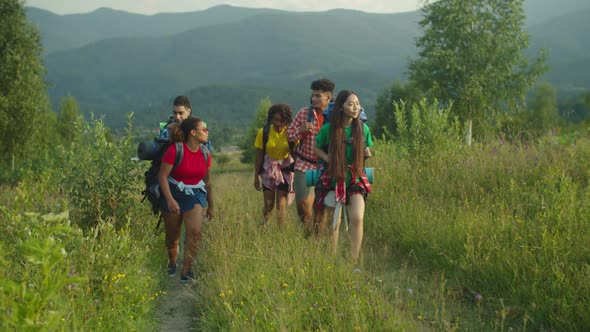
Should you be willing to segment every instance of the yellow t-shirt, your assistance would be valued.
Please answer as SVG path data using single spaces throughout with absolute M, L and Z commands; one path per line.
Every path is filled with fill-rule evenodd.
M 289 156 L 289 146 L 287 136 L 287 129 L 286 125 L 282 131 L 277 133 L 274 129 L 274 126 L 270 126 L 268 141 L 266 145 L 266 154 L 270 157 L 276 160 L 283 160 Z M 260 128 L 257 134 L 254 146 L 261 151 L 263 148 L 263 143 L 262 139 L 263 133 L 263 128 Z

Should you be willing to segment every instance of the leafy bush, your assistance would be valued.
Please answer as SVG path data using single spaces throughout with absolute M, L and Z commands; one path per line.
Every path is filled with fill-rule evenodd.
M 413 104 L 408 113 L 404 101 L 399 102 L 394 102 L 398 136 L 395 139 L 397 143 L 403 150 L 406 156 L 419 159 L 435 154 L 439 151 L 450 151 L 461 147 L 461 128 L 456 117 L 452 116 L 450 112 L 452 105 L 442 109 L 436 99 L 431 102 L 423 99 L 417 103 Z

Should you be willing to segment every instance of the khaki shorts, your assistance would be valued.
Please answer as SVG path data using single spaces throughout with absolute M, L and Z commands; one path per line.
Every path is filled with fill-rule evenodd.
M 307 187 L 306 182 L 306 173 L 301 171 L 295 170 L 294 173 L 294 185 L 295 197 L 296 201 L 304 200 L 309 197 L 314 195 L 314 186 Z

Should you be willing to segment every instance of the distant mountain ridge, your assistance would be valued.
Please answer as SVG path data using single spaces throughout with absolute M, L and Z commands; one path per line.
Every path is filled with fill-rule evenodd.
M 51 85 L 50 93 L 55 104 L 61 96 L 70 94 L 77 98 L 84 111 L 107 115 L 107 124 L 114 126 L 123 126 L 126 112 L 132 111 L 147 124 L 158 116 L 153 107 L 166 108 L 170 98 L 181 93 L 194 93 L 197 98 L 214 98 L 195 102 L 206 105 L 217 105 L 215 115 L 228 123 L 246 125 L 248 121 L 232 112 L 252 117 L 258 97 L 267 86 L 270 94 L 291 97 L 295 107 L 303 106 L 310 81 L 319 77 L 329 77 L 336 81 L 337 89 L 352 88 L 358 91 L 364 105 L 371 108 L 382 89 L 393 81 L 404 78 L 408 60 L 416 55 L 415 40 L 419 33 L 420 12 L 389 14 L 373 14 L 350 10 L 333 10 L 324 12 L 300 13 L 266 9 L 252 9 L 218 5 L 205 11 L 177 14 L 140 15 L 103 9 L 87 14 L 61 16 L 29 8 L 29 17 L 41 28 L 47 49 L 45 62 L 48 69 L 48 80 Z M 567 86 L 590 87 L 590 75 L 585 75 L 588 67 L 570 69 L 569 64 L 579 66 L 588 62 L 589 47 L 585 40 L 590 31 L 587 20 L 590 1 L 562 0 L 557 8 L 553 0 L 530 0 L 524 3 L 528 13 L 538 13 L 536 17 L 527 19 L 534 49 L 543 46 L 550 52 L 549 63 L 560 70 L 548 73 L 546 77 L 552 82 Z M 227 90 L 224 98 L 217 98 L 207 87 L 212 85 Z M 253 87 L 252 98 L 244 97 L 247 85 Z M 233 98 L 248 101 L 240 104 L 233 102 Z M 543 8 L 552 8 L 554 12 L 547 12 Z
M 152 15 L 143 15 L 105 8 L 100 8 L 89 13 L 81 14 L 58 15 L 51 12 L 33 7 L 27 7 L 28 18 L 37 25 L 42 34 L 46 55 L 56 52 L 76 48 L 99 41 L 115 38 L 162 36 L 171 35 L 199 27 L 236 22 L 248 17 L 264 13 L 280 12 L 279 10 L 267 9 L 240 8 L 227 5 L 220 5 L 205 10 L 185 13 L 164 13 Z
M 379 82 L 362 88 L 379 92 L 388 81 L 402 75 L 407 59 L 416 52 L 412 42 L 417 35 L 410 33 L 418 18 L 417 14 L 371 14 L 347 11 L 332 11 L 319 13 L 266 13 L 246 18 L 238 22 L 201 27 L 171 36 L 135 38 L 122 38 L 100 41 L 78 49 L 53 53 L 47 56 L 48 79 L 52 86 L 50 92 L 54 96 L 71 94 L 80 100 L 81 104 L 100 106 L 109 105 L 143 105 L 156 102 L 199 86 L 226 84 L 251 85 L 301 89 L 302 84 L 307 88 L 309 81 L 301 84 L 300 78 L 316 78 L 322 75 L 330 77 L 342 72 L 361 72 L 368 76 L 337 82 L 339 87 L 357 87 L 359 82 Z

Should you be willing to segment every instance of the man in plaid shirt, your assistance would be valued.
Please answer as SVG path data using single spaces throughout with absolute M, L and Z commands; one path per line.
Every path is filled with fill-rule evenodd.
M 306 171 L 318 168 L 318 156 L 313 152 L 313 148 L 316 144 L 316 136 L 324 122 L 324 118 L 323 111 L 329 106 L 335 86 L 333 82 L 327 79 L 319 79 L 311 83 L 311 106 L 300 109 L 288 128 L 287 135 L 290 142 L 300 142 L 296 149 L 295 156 L 295 163 L 294 188 L 298 214 L 300 219 L 306 228 L 306 234 L 310 235 L 312 230 L 311 226 L 314 197 L 314 188 L 306 186 Z M 321 220 L 321 216 L 316 212 L 315 220 Z M 310 107 L 313 114 L 308 114 Z M 318 229 L 314 228 L 314 232 L 317 233 Z

